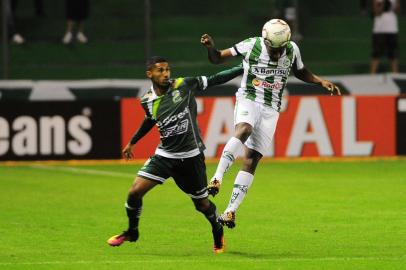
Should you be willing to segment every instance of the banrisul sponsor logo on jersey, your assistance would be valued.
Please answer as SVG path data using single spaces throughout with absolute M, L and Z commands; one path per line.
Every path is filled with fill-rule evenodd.
M 0 160 L 23 160 L 46 159 L 75 159 L 98 158 L 113 158 L 117 156 L 109 143 L 120 149 L 119 124 L 114 123 L 119 117 L 119 105 L 109 105 L 104 102 L 93 104 L 86 104 L 79 102 L 33 102 L 31 103 L 9 103 L 0 105 Z M 108 144 L 104 143 L 108 139 Z
M 273 68 L 256 66 L 252 66 L 251 69 L 251 73 L 258 76 L 267 76 L 265 77 L 272 76 L 288 76 L 289 72 L 290 71 L 286 68 Z

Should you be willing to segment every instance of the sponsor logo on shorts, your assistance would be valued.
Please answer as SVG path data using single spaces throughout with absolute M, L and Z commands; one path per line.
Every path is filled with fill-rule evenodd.
M 242 111 L 238 114 L 245 116 L 249 114 L 249 112 L 247 111 Z
M 274 90 L 281 90 L 283 87 L 283 83 L 279 82 L 270 83 L 264 80 L 261 80 L 256 78 L 252 80 L 252 85 L 253 83 L 254 87 L 260 87 L 265 89 Z
M 151 161 L 151 158 L 150 158 L 147 160 L 146 161 L 141 169 L 142 170 L 146 168 Z

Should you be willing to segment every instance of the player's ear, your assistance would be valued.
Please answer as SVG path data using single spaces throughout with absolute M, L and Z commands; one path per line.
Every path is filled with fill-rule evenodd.
M 152 77 L 152 72 L 149 70 L 146 71 L 146 76 L 151 79 Z

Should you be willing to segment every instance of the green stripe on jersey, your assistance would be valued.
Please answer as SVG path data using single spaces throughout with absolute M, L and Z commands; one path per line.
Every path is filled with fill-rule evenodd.
M 250 50 L 249 58 L 249 62 L 250 66 L 258 63 L 258 60 L 260 56 L 262 51 L 261 40 L 260 38 L 256 38 L 255 43 L 251 51 Z
M 157 119 L 157 112 L 161 102 L 161 98 L 162 96 L 154 100 L 153 101 L 152 114 L 154 119 Z
M 254 64 L 258 63 L 258 58 L 260 57 L 262 50 L 261 42 L 260 38 L 256 37 L 255 42 L 253 47 L 250 51 L 246 58 L 248 61 L 250 66 Z M 252 82 L 256 77 L 248 73 L 246 79 L 246 88 L 245 92 L 246 94 L 246 98 L 250 100 L 255 101 L 257 95 L 256 94 L 256 90 Z
M 292 44 L 290 43 L 288 43 L 286 47 L 286 53 L 288 58 L 291 62 L 291 66 L 293 64 L 292 62 L 293 58 L 293 54 L 294 50 Z
M 265 87 L 264 92 L 264 103 L 269 106 L 271 106 L 272 101 L 273 99 L 273 95 L 272 90 L 267 90 Z M 271 84 L 273 84 L 275 80 L 275 77 L 268 77 L 266 81 Z
M 174 89 L 176 89 L 184 82 L 184 78 L 178 78 L 175 80 Z
M 283 91 L 280 91 L 278 98 L 279 98 L 279 101 L 277 105 L 278 110 L 280 110 L 282 101 Z M 283 84 L 283 88 L 282 89 L 284 90 L 286 86 L 288 78 L 287 77 L 283 77 L 282 80 Z

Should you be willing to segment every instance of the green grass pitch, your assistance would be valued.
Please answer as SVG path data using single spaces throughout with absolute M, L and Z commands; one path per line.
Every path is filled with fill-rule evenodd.
M 387 270 L 406 269 L 406 159 L 401 158 L 393 160 L 300 162 L 294 161 L 267 161 L 260 164 L 253 184 L 237 215 L 237 227 L 232 230 L 225 228 L 226 253 L 213 255 L 211 234 L 208 222 L 194 208 L 189 198 L 178 189 L 172 180 L 152 190 L 144 199 L 143 213 L 140 225 L 140 240 L 136 243 L 125 243 L 122 247 L 111 248 L 105 242 L 111 235 L 119 233 L 126 227 L 127 223 L 124 207 L 127 191 L 139 166 L 133 163 L 121 164 L 72 165 L 68 163 L 52 164 L 43 163 L 19 166 L 0 165 L 0 269 L 178 269 L 290 269 L 294 270 L 313 269 L 344 269 Z M 224 180 L 220 194 L 213 199 L 221 212 L 228 203 L 233 180 L 239 167 L 235 164 Z M 216 164 L 209 164 L 207 170 L 210 177 L 214 171 Z

